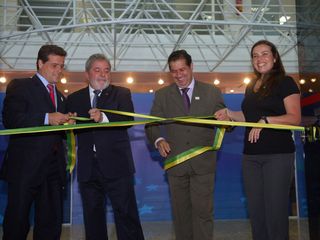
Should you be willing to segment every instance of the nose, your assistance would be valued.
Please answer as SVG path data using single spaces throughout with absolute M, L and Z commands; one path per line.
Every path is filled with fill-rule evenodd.
M 176 75 L 178 78 L 182 76 L 182 73 L 178 71 Z
M 56 69 L 59 73 L 63 72 L 64 68 L 64 66 L 62 65 L 58 65 L 57 64 Z

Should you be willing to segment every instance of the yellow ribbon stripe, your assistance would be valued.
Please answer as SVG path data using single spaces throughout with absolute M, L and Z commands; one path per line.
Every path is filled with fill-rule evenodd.
M 225 131 L 225 128 L 217 128 L 214 141 L 213 146 L 208 146 L 200 147 L 202 146 L 195 147 L 179 154 L 171 158 L 166 160 L 164 164 L 164 169 L 166 170 L 186 161 L 205 152 L 210 151 L 215 151 L 219 149 L 220 149 L 224 135 Z
M 100 111 L 140 118 L 150 119 L 149 120 L 131 121 L 100 123 L 89 123 L 69 125 L 49 126 L 32 127 L 28 128 L 8 129 L 0 131 L 0 135 L 28 134 L 44 132 L 63 131 L 68 131 L 67 136 L 69 135 L 69 153 L 68 151 L 69 160 L 68 169 L 71 173 L 75 165 L 75 138 L 72 130 L 105 127 L 114 127 L 131 126 L 159 122 L 172 121 L 188 123 L 193 123 L 218 126 L 215 136 L 213 146 L 199 146 L 188 150 L 188 151 L 181 153 L 174 157 L 166 160 L 164 168 L 168 169 L 203 153 L 207 151 L 218 150 L 220 147 L 222 142 L 226 127 L 229 126 L 252 127 L 261 128 L 268 128 L 284 130 L 304 131 L 304 127 L 287 125 L 240 122 L 220 121 L 216 120 L 204 119 L 213 117 L 214 116 L 197 117 L 187 116 L 172 118 L 164 118 L 160 117 L 128 112 L 119 111 L 115 110 L 99 109 Z M 78 121 L 88 121 L 91 119 L 80 117 L 74 117 L 72 118 Z
M 96 123 L 74 124 L 69 125 L 47 126 L 42 126 L 36 127 L 22 128 L 10 129 L 0 130 L 0 135 L 8 135 L 25 134 L 29 134 L 47 132 L 63 131 L 68 130 L 86 129 L 91 128 L 111 127 L 130 126 L 145 124 L 154 122 L 155 121 L 146 120 L 144 121 L 128 121 L 118 122 L 100 123 Z
M 280 129 L 285 130 L 304 131 L 304 127 L 298 126 L 289 125 L 273 124 L 260 123 L 244 122 L 224 121 L 205 119 L 201 119 L 204 118 L 208 118 L 211 116 L 199 117 L 185 116 L 181 117 L 169 118 L 165 118 L 154 116 L 147 115 L 143 114 L 138 114 L 129 112 L 117 111 L 113 110 L 99 109 L 100 111 L 112 113 L 122 115 L 142 118 L 151 119 L 162 121 L 164 121 L 171 120 L 184 122 L 189 123 L 198 123 L 208 125 L 227 126 L 231 126 L 250 127 L 263 128 Z M 213 115 L 212 118 L 214 117 Z
M 67 131 L 67 135 L 68 153 L 68 160 L 67 169 L 71 174 L 75 166 L 76 162 L 76 150 L 75 145 L 76 147 L 75 136 L 73 130 L 69 130 Z
M 159 117 L 148 115 L 135 113 L 129 112 L 120 111 L 116 110 L 99 109 L 97 109 L 103 112 L 107 112 L 120 115 L 129 116 L 133 117 L 149 119 L 160 120 L 168 120 L 165 118 Z
M 186 119 L 176 119 L 176 121 L 180 121 L 190 123 L 198 123 L 208 125 L 227 126 L 235 126 L 246 127 L 265 128 L 282 130 L 285 130 L 304 131 L 304 127 L 298 126 L 289 125 L 271 124 L 261 123 L 241 122 L 224 121 L 214 120 L 210 120 L 193 118 L 190 118 Z
M 154 119 L 164 121 L 170 120 L 183 122 L 188 123 L 193 123 L 211 125 L 216 125 L 217 129 L 215 135 L 214 142 L 213 146 L 201 146 L 195 147 L 179 154 L 169 159 L 164 162 L 164 169 L 166 170 L 186 161 L 207 151 L 215 151 L 220 149 L 223 139 L 226 128 L 226 126 L 256 127 L 257 128 L 267 128 L 285 130 L 289 130 L 304 131 L 304 127 L 286 125 L 257 123 L 241 122 L 220 121 L 216 120 L 204 119 L 197 117 L 185 117 L 167 118 L 163 118 L 141 114 L 130 113 L 126 112 L 111 110 L 105 110 L 99 109 L 102 111 L 117 114 L 135 117 Z M 211 117 L 208 116 L 204 118 Z

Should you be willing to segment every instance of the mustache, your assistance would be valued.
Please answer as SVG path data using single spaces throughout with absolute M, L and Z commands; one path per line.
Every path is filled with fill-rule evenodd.
M 102 78 L 100 77 L 96 79 L 99 81 L 108 81 L 108 79 L 106 78 Z

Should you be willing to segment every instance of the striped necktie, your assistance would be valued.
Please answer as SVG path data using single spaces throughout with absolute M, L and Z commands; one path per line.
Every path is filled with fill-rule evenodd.
M 48 84 L 47 87 L 49 91 L 49 94 L 52 102 L 53 104 L 55 108 L 56 106 L 55 98 L 54 89 L 54 85 L 52 84 Z
M 189 112 L 190 106 L 190 99 L 187 93 L 189 90 L 189 88 L 183 88 L 182 90 L 181 88 L 182 94 L 182 95 L 186 111 Z

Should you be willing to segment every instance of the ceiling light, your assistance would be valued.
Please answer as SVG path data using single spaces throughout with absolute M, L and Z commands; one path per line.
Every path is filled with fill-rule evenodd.
M 303 85 L 303 83 L 304 85 L 306 81 L 304 79 L 300 79 L 299 83 Z
M 150 88 L 149 93 L 153 93 L 154 91 L 155 90 L 151 89 Z
M 0 77 L 0 83 L 6 83 L 6 81 L 7 81 L 5 77 Z
M 313 91 L 313 89 L 309 89 L 308 92 L 312 93 Z
M 164 80 L 160 78 L 158 81 L 159 86 L 160 85 L 163 85 L 164 84 Z
M 279 22 L 281 26 L 282 25 L 288 21 L 291 17 L 289 16 L 282 16 L 279 18 Z
M 221 82 L 217 79 L 215 79 L 213 83 L 215 84 L 213 85 L 219 85 L 220 83 Z
M 231 88 L 230 93 L 234 93 L 234 90 L 232 89 Z
M 65 88 L 64 93 L 68 93 L 69 91 L 70 90 L 66 89 Z
M 66 84 L 67 83 L 67 79 L 65 78 L 63 78 L 59 81 L 63 84 Z
M 311 81 L 311 82 L 315 83 L 313 82 L 316 82 L 317 79 L 316 78 L 312 78 Z
M 243 83 L 247 85 L 252 81 L 248 78 L 244 78 Z
M 128 77 L 127 79 L 127 83 L 130 84 L 131 84 L 135 81 L 134 80 L 132 77 Z

